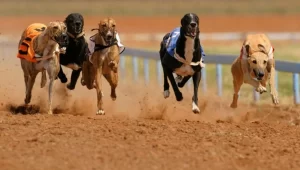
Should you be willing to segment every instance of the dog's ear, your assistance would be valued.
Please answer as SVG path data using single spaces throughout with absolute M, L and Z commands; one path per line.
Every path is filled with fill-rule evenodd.
M 66 25 L 68 21 L 69 21 L 72 14 L 70 14 L 65 18 L 64 22 Z
M 197 24 L 198 26 L 199 24 L 199 17 L 195 14 L 193 12 L 193 15 Z
M 82 15 L 78 15 L 80 16 L 80 19 L 82 23 L 82 28 L 84 25 L 84 19 Z
M 48 27 L 51 27 L 49 28 L 53 27 L 54 23 L 53 22 L 49 22 Z
M 187 13 L 186 16 L 185 14 L 181 20 L 181 26 L 183 26 L 187 24 Z
M 266 54 L 268 54 L 268 53 L 265 48 L 262 44 L 258 44 L 258 47 L 261 51 L 262 52 Z
M 245 44 L 244 46 L 246 50 L 247 55 L 249 58 L 250 46 L 249 44 Z

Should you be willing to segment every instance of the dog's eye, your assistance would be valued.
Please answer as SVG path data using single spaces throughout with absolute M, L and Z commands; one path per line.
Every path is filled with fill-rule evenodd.
M 266 62 L 268 61 L 264 60 L 264 64 L 268 63 Z
M 115 24 L 113 24 L 112 27 L 115 28 Z
M 255 64 L 257 64 L 257 61 L 255 60 L 251 61 Z

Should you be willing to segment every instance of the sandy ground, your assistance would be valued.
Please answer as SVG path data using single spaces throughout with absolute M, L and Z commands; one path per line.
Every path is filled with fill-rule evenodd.
M 229 108 L 231 96 L 226 96 L 222 98 L 216 97 L 214 93 L 205 94 L 199 93 L 200 107 L 203 112 L 199 115 L 191 114 L 191 104 L 192 90 L 186 88 L 182 90 L 185 98 L 182 102 L 176 102 L 172 92 L 170 99 L 163 99 L 162 92 L 162 87 L 154 83 L 146 86 L 143 82 L 135 83 L 127 77 L 122 78 L 117 91 L 118 99 L 114 103 L 109 97 L 109 85 L 104 81 L 104 103 L 107 114 L 103 116 L 96 116 L 96 96 L 94 89 L 90 91 L 78 84 L 75 91 L 67 91 L 63 84 L 56 82 L 55 103 L 56 115 L 46 115 L 47 89 L 39 89 L 40 76 L 37 78 L 33 93 L 32 104 L 38 106 L 40 114 L 24 115 L 19 114 L 15 115 L 10 113 L 11 108 L 22 104 L 24 97 L 24 84 L 22 72 L 19 62 L 15 56 L 16 52 L 16 42 L 1 42 L 0 61 L 0 166 L 2 170 L 70 169 L 163 169 L 298 169 L 300 165 L 299 124 L 299 113 L 300 109 L 294 106 L 282 106 L 275 108 L 270 105 L 253 106 L 246 102 L 242 103 L 238 109 L 234 110 Z M 251 17 L 201 17 L 202 22 L 201 29 L 207 32 L 236 31 L 278 31 L 298 31 L 300 25 L 297 16 L 280 16 L 255 18 Z M 168 31 L 178 24 L 178 18 L 141 18 L 115 17 L 121 32 L 159 32 Z M 22 30 L 31 22 L 41 22 L 45 23 L 56 18 L 51 17 L 17 18 L 8 18 L 0 17 L 2 21 L 8 23 L 0 26 L 1 35 L 14 36 L 19 36 Z M 86 30 L 95 27 L 100 17 L 86 17 Z M 128 46 L 132 46 L 135 42 L 127 42 Z

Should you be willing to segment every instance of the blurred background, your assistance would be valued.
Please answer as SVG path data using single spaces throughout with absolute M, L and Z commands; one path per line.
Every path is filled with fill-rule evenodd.
M 244 38 L 247 33 L 266 33 L 270 38 L 275 50 L 275 59 L 280 60 L 299 62 L 300 18 L 300 0 L 189 0 L 109 0 L 9 0 L 2 0 L 0 7 L 0 38 L 1 48 L 0 52 L 1 56 L 15 55 L 17 42 L 24 28 L 32 22 L 38 22 L 47 23 L 53 20 L 63 20 L 69 13 L 78 12 L 84 16 L 86 37 L 87 38 L 94 33 L 89 30 L 96 27 L 101 18 L 108 17 L 112 17 L 116 20 L 119 33 L 121 38 L 121 42 L 127 47 L 159 52 L 159 44 L 164 34 L 179 26 L 181 17 L 185 14 L 191 12 L 198 14 L 200 21 L 200 37 L 204 50 L 208 54 L 226 54 L 238 56 Z M 279 72 L 279 93 L 284 102 L 290 102 L 293 94 L 292 78 L 292 74 Z M 222 66 L 224 95 L 232 96 L 232 79 L 230 71 L 230 66 Z M 207 73 L 207 82 L 209 86 L 209 90 L 215 91 L 216 83 L 215 77 L 216 73 L 215 65 L 207 65 L 206 69 Z M 155 61 L 150 61 L 150 79 L 156 79 L 156 69 Z M 243 87 L 245 99 L 252 97 L 252 88 L 248 85 Z M 131 68 L 132 66 L 131 56 L 126 56 L 126 68 Z M 139 58 L 139 68 L 142 72 L 143 68 L 143 61 Z M 6 67 L 9 61 L 9 59 L 4 62 L 1 61 L 1 66 Z M 128 69 L 127 78 L 132 78 L 132 71 Z M 269 95 L 260 96 L 270 102 Z M 141 72 L 139 76 L 143 76 Z

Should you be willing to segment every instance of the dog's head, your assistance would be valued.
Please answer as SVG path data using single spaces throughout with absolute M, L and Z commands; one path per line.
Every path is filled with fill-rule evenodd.
M 56 22 L 50 22 L 48 26 L 47 27 L 47 33 L 50 37 L 50 38 L 58 43 L 60 47 L 67 47 L 68 43 L 67 28 L 64 22 L 54 21 Z
M 82 33 L 84 25 L 84 20 L 82 15 L 78 13 L 73 13 L 69 14 L 66 18 L 65 21 L 64 21 L 68 29 L 68 32 L 75 36 L 76 36 Z
M 199 19 L 197 15 L 193 13 L 187 13 L 189 14 L 185 14 L 181 20 L 181 29 L 185 36 L 187 36 L 193 38 L 193 39 L 198 36 L 200 31 L 199 30 Z
M 102 20 L 101 20 L 99 24 L 99 33 L 103 38 L 106 43 L 109 44 L 113 43 L 113 42 L 116 38 L 116 23 L 114 19 L 110 18 L 106 18 Z
M 256 51 L 249 55 L 248 56 L 248 62 L 250 66 L 250 74 L 253 78 L 257 78 L 257 80 L 262 80 L 265 74 L 265 70 L 267 66 L 268 59 L 268 55 L 267 51 L 263 45 L 259 44 L 258 45 L 258 49 L 260 49 L 260 51 Z M 248 55 L 250 50 L 249 48 L 251 47 L 247 44 L 246 43 L 245 48 Z

